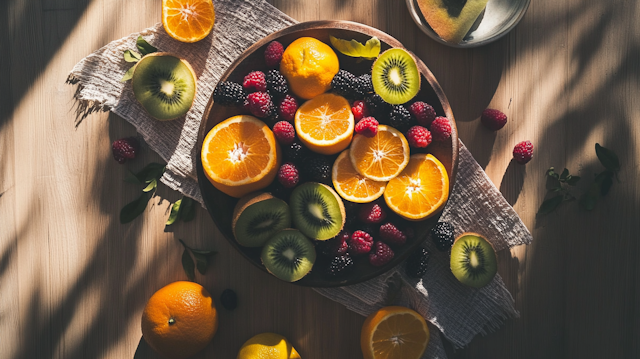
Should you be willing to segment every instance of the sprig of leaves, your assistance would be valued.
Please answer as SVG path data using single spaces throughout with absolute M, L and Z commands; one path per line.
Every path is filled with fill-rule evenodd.
M 134 50 L 125 50 L 123 55 L 126 62 L 132 63 L 136 63 L 136 65 L 133 65 L 125 74 L 121 80 L 121 82 L 125 82 L 132 78 L 136 66 L 139 61 L 147 54 L 157 52 L 157 48 L 151 45 L 139 35 L 136 42 L 136 46 L 139 52 L 137 52 Z
M 608 194 L 613 183 L 614 176 L 618 179 L 617 175 L 620 170 L 620 162 L 617 156 L 613 151 L 602 146 L 596 143 L 595 148 L 596 154 L 600 162 L 605 168 L 605 170 L 595 175 L 594 181 L 586 192 L 581 196 L 579 203 L 581 207 L 588 211 L 593 210 L 600 196 L 604 196 Z
M 546 181 L 547 196 L 550 194 L 555 194 L 544 201 L 538 211 L 538 214 L 547 214 L 555 210 L 562 202 L 575 200 L 577 198 L 570 193 L 569 188 L 575 186 L 581 178 L 579 176 L 571 175 L 566 167 L 561 174 L 556 173 L 554 167 L 550 167 L 546 173 L 547 183 Z
M 181 260 L 183 268 L 189 280 L 193 281 L 195 278 L 195 269 L 197 269 L 200 274 L 204 275 L 211 262 L 213 255 L 217 254 L 217 251 L 209 250 L 202 250 L 194 249 L 190 247 L 181 239 L 179 239 L 180 243 L 183 245 L 184 249 Z
M 381 49 L 381 41 L 375 36 L 369 39 L 364 45 L 356 40 L 347 40 L 336 38 L 330 35 L 330 41 L 333 47 L 343 54 L 351 57 L 362 58 L 369 60 L 373 60 L 379 56 Z
M 140 197 L 124 206 L 120 212 L 120 222 L 124 224 L 132 221 L 145 211 L 148 202 L 154 195 L 160 178 L 163 174 L 166 166 L 158 163 L 150 163 L 136 174 L 130 171 L 126 174 L 125 181 L 131 183 L 145 186 L 142 190 Z
M 173 224 L 180 219 L 186 222 L 193 220 L 195 216 L 195 201 L 189 197 L 183 196 L 181 200 L 176 201 L 172 206 L 171 210 L 170 215 L 166 223 L 167 226 Z

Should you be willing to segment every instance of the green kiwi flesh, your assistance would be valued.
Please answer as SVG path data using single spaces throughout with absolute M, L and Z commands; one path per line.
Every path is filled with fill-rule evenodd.
M 497 261 L 495 251 L 490 243 L 483 237 L 474 233 L 465 233 L 456 239 L 451 250 L 450 264 L 452 272 L 457 279 L 462 283 L 470 287 L 479 288 L 483 287 L 489 283 L 494 277 L 497 271 Z
M 413 56 L 406 51 L 400 48 L 393 48 L 386 51 L 377 58 L 372 67 L 372 81 L 374 90 L 382 99 L 391 104 L 403 104 L 411 100 L 419 92 L 420 88 L 421 78 L 419 70 Z
M 144 57 L 136 64 L 132 79 L 133 94 L 138 101 L 152 117 L 162 121 L 175 119 L 186 114 L 192 105 L 196 91 L 196 82 L 195 75 L 190 65 L 184 60 L 167 53 L 152 53 Z
M 344 205 L 339 195 L 330 187 L 321 183 L 311 182 L 307 182 L 295 188 L 291 194 L 289 203 L 291 208 L 292 220 L 295 228 L 299 229 L 303 234 L 313 239 L 322 240 L 326 240 L 336 236 L 342 229 L 344 225 L 346 217 Z
M 271 237 L 264 245 L 261 255 L 262 262 L 268 271 L 279 279 L 289 282 L 294 282 L 301 279 L 311 271 L 316 259 L 316 254 L 315 247 L 312 242 L 299 231 L 295 229 L 284 229 Z
M 245 247 L 262 247 L 272 235 L 283 229 L 291 227 L 291 216 L 288 204 L 284 201 L 274 197 L 268 193 L 253 193 L 247 195 L 240 199 L 234 209 L 232 224 L 232 228 L 235 239 L 241 245 Z

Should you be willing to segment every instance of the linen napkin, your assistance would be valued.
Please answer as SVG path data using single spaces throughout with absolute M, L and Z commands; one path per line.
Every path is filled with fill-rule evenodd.
M 197 134 L 206 105 L 219 79 L 228 67 L 245 49 L 268 34 L 297 22 L 263 0 L 214 0 L 216 23 L 211 35 L 196 44 L 186 44 L 176 41 L 166 34 L 161 24 L 112 42 L 86 57 L 75 65 L 68 77 L 67 82 L 78 86 L 74 97 L 77 101 L 76 113 L 78 122 L 95 111 L 111 111 L 133 124 L 149 146 L 167 162 L 166 171 L 161 180 L 164 184 L 202 203 L 195 167 Z M 475 335 L 487 333 L 499 327 L 505 319 L 518 316 L 512 298 L 499 275 L 487 286 L 479 290 L 464 287 L 455 279 L 448 268 L 448 256 L 432 248 L 432 242 L 428 239 L 424 244 L 432 254 L 428 271 L 422 279 L 417 280 L 406 277 L 401 265 L 381 276 L 360 284 L 338 288 L 315 288 L 317 292 L 364 316 L 389 303 L 390 294 L 396 293 L 393 303 L 410 307 L 418 311 L 428 320 L 432 335 L 424 358 L 447 358 L 438 331 L 457 348 L 467 345 Z M 460 142 L 460 159 L 457 179 L 450 199 L 442 214 L 442 220 L 452 223 L 458 235 L 465 231 L 477 231 L 487 236 L 497 250 L 531 242 L 532 237 L 516 213 L 492 183 L 464 145 Z M 198 76 L 196 97 L 193 106 L 183 119 L 165 122 L 157 121 L 150 117 L 134 98 L 130 82 L 122 83 L 121 78 L 131 65 L 123 60 L 123 51 L 136 48 L 136 40 L 139 34 L 160 51 L 178 54 L 188 60 Z

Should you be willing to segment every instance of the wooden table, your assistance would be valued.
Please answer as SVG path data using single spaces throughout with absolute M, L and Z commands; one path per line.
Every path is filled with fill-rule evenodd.
M 237 291 L 240 305 L 233 313 L 220 309 L 220 329 L 212 344 L 198 358 L 232 358 L 246 338 L 270 330 L 288 336 L 304 358 L 361 358 L 358 340 L 363 318 L 308 289 L 284 283 L 248 264 L 219 234 L 207 213 L 200 209 L 194 221 L 165 228 L 169 205 L 180 197 L 163 185 L 143 216 L 127 226 L 118 222 L 119 209 L 137 196 L 137 187 L 122 182 L 126 167 L 134 170 L 160 158 L 148 149 L 131 165 L 120 166 L 111 158 L 110 145 L 113 140 L 135 134 L 134 128 L 113 114 L 97 112 L 75 128 L 72 98 L 75 88 L 65 84 L 67 73 L 78 60 L 111 41 L 159 22 L 160 0 L 17 0 L 1 2 L 0 64 L 0 228 L 0 358 L 157 358 L 141 340 L 140 323 L 142 308 L 152 293 L 166 284 L 185 277 L 180 265 L 181 239 L 198 248 L 215 249 L 219 252 L 208 274 L 196 278 L 217 297 L 227 287 Z M 515 300 L 520 316 L 486 337 L 476 337 L 466 350 L 447 349 L 451 358 L 639 358 L 640 354 L 640 267 L 635 261 L 640 253 L 639 133 L 640 47 L 640 7 L 633 1 L 535 0 L 517 28 L 498 42 L 476 49 L 462 50 L 445 47 L 427 38 L 411 20 L 404 1 L 364 0 L 303 1 L 273 0 L 272 4 L 297 20 L 342 19 L 362 22 L 391 34 L 417 54 L 435 74 L 451 102 L 461 138 L 534 235 L 534 244 L 499 253 L 499 270 Z M 583 176 L 579 189 L 585 189 L 601 169 L 593 149 L 596 142 L 618 152 L 622 169 L 610 192 L 591 213 L 580 209 L 576 203 L 565 203 L 552 215 L 535 217 L 545 194 L 545 172 L 551 165 Z M 494 135 L 480 126 L 479 115 L 487 107 L 502 109 L 510 118 L 506 127 Z M 524 167 L 510 163 L 512 147 L 521 140 L 532 140 L 536 150 L 533 160 Z

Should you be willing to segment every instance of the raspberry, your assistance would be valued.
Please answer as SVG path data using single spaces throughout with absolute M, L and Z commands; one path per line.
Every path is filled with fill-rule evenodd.
M 355 230 L 352 234 L 348 241 L 349 249 L 349 253 L 352 255 L 359 255 L 369 253 L 372 247 L 374 241 L 370 234 L 360 230 Z
M 409 111 L 413 116 L 416 120 L 419 125 L 428 128 L 435 119 L 437 115 L 435 111 L 432 106 L 426 103 L 421 101 L 417 101 L 409 107 Z
M 377 223 L 381 223 L 385 219 L 387 215 L 381 205 L 379 201 L 375 201 L 373 202 L 367 203 L 361 206 L 358 215 L 358 219 L 364 223 L 371 224 Z
M 375 93 L 365 98 L 365 102 L 373 114 L 377 114 L 387 116 L 392 107 L 392 105 L 383 100 L 379 95 Z
M 517 162 L 521 164 L 525 164 L 529 162 L 532 158 L 533 152 L 533 144 L 529 141 L 522 141 L 515 146 L 513 152 L 513 157 Z
M 314 154 L 304 159 L 303 168 L 304 173 L 308 180 L 319 182 L 325 182 L 331 178 L 332 162 L 322 155 L 318 155 Z
M 370 94 L 374 91 L 373 87 L 371 74 L 365 74 L 356 78 L 354 82 L 354 94 L 359 98 L 363 98 Z
M 365 117 L 358 122 L 355 127 L 355 132 L 362 135 L 366 137 L 373 137 L 377 134 L 379 122 L 373 117 Z
M 358 100 L 353 103 L 352 110 L 352 112 L 354 116 L 354 120 L 357 121 L 361 120 L 363 118 L 368 117 L 370 116 L 369 111 L 364 101 Z
M 242 86 L 248 93 L 254 92 L 266 92 L 266 83 L 265 74 L 260 71 L 254 71 L 247 74 L 244 78 Z
M 278 172 L 278 180 L 283 187 L 288 188 L 293 188 L 298 184 L 299 180 L 299 172 L 296 166 L 292 162 L 287 162 L 281 166 Z
M 390 118 L 390 125 L 395 128 L 402 132 L 407 131 L 412 124 L 412 120 L 411 115 L 407 109 L 402 105 L 394 105 L 389 116 Z
M 269 94 L 265 92 L 255 92 L 247 95 L 247 102 L 245 106 L 255 116 L 260 118 L 264 118 L 268 117 L 273 114 L 274 108 L 271 98 Z
M 373 250 L 369 254 L 369 261 L 371 265 L 378 267 L 382 266 L 386 264 L 392 260 L 394 256 L 394 253 L 390 247 L 385 243 L 380 241 L 376 241 L 373 246 Z
M 410 277 L 415 278 L 419 278 L 423 277 L 426 273 L 430 254 L 427 249 L 420 247 L 414 252 L 410 255 L 406 262 L 405 273 Z
M 345 70 L 341 69 L 334 77 L 331 83 L 331 86 L 336 93 L 347 98 L 353 98 L 355 93 L 354 88 L 354 82 L 356 78 L 353 74 Z
M 379 231 L 379 239 L 387 244 L 392 245 L 400 246 L 406 243 L 407 236 L 392 223 L 386 223 L 381 225 Z
M 115 160 L 120 164 L 126 163 L 126 160 L 135 158 L 140 146 L 139 141 L 134 137 L 128 137 L 117 140 L 112 143 L 112 152 Z
M 292 124 L 286 121 L 279 121 L 274 125 L 273 130 L 274 135 L 280 144 L 287 145 L 292 144 L 295 138 L 295 130 Z
M 491 109 L 486 109 L 482 112 L 481 119 L 481 123 L 487 128 L 492 131 L 496 131 L 502 128 L 506 124 L 507 120 L 507 116 L 499 110 Z
M 280 42 L 276 41 L 271 41 L 267 46 L 264 53 L 265 61 L 267 67 L 273 67 L 277 66 L 280 62 L 284 51 L 284 47 Z
M 432 239 L 438 250 L 443 252 L 450 249 L 454 242 L 454 227 L 450 223 L 446 222 L 438 222 L 430 231 Z
M 413 126 L 407 131 L 406 136 L 408 142 L 411 147 L 418 148 L 424 148 L 428 146 L 432 141 L 432 136 L 429 130 L 424 127 L 420 126 Z
M 286 80 L 282 74 L 277 70 L 273 69 L 273 70 L 268 71 L 265 77 L 266 79 L 267 90 L 268 90 L 270 94 L 276 98 L 282 98 L 287 94 L 288 90 L 288 85 Z
M 448 118 L 440 116 L 436 118 L 432 123 L 430 128 L 432 136 L 435 141 L 444 141 L 450 138 L 452 130 L 451 126 L 449 122 Z
M 214 102 L 221 105 L 226 106 L 243 104 L 246 98 L 246 94 L 243 88 L 240 84 L 232 82 L 224 81 L 223 82 L 219 82 L 214 90 L 213 97 Z
M 296 112 L 298 108 L 298 104 L 296 99 L 289 95 L 285 95 L 285 96 L 280 103 L 278 107 L 278 113 L 282 119 L 290 122 L 294 122 Z
M 343 230 L 337 236 L 327 240 L 324 248 L 323 253 L 330 256 L 341 256 L 347 254 L 348 250 L 348 244 L 347 242 L 350 237 L 350 235 L 347 231 Z
M 284 155 L 284 159 L 295 162 L 299 161 L 306 157 L 308 153 L 308 149 L 298 142 L 295 141 L 288 146 L 283 146 L 282 148 Z
M 343 275 L 353 269 L 353 265 L 354 263 L 352 258 L 348 255 L 342 255 L 333 258 L 329 265 L 327 272 L 329 276 L 335 277 Z

